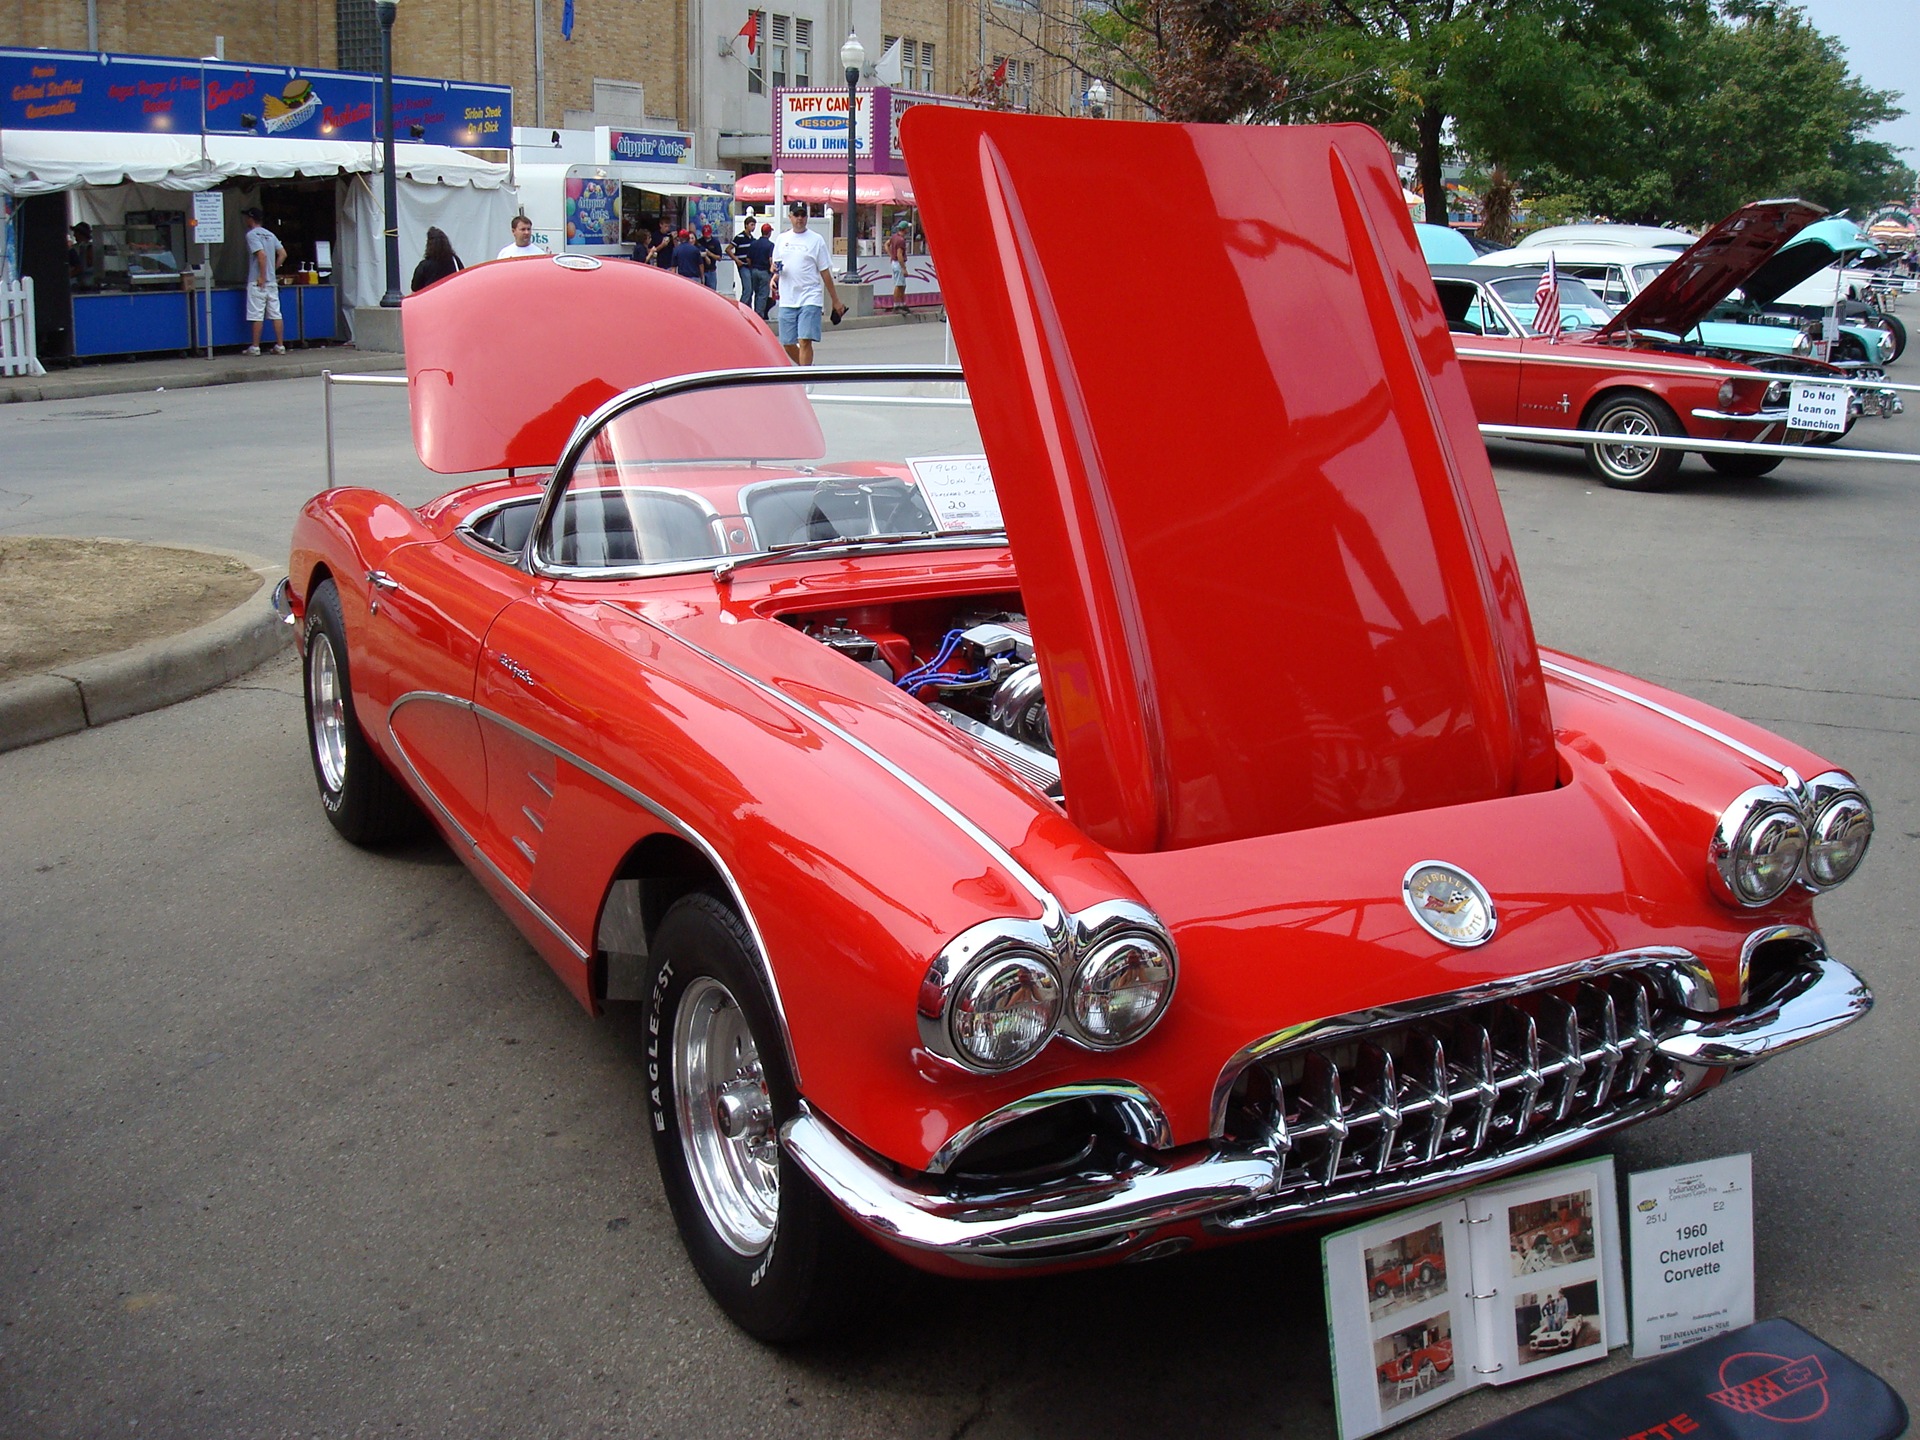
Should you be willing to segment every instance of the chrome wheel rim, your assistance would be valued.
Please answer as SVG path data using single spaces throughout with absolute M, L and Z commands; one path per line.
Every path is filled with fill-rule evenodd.
M 1597 447 L 1607 468 L 1624 478 L 1636 478 L 1650 468 L 1660 452 L 1655 447 L 1607 444 Z M 1598 428 L 1608 433 L 1630 436 L 1658 435 L 1659 431 L 1649 417 L 1638 411 L 1629 411 L 1608 419 Z
M 344 688 L 333 648 L 324 631 L 316 630 L 309 641 L 308 680 L 311 737 L 317 763 L 324 783 L 329 792 L 339 792 L 345 784 L 347 761 L 347 738 Z
M 739 1255 L 752 1256 L 764 1251 L 773 1237 L 779 1206 L 778 1141 L 772 1125 L 772 1103 L 752 1033 L 737 1001 L 721 982 L 702 976 L 691 982 L 678 1008 L 674 1025 L 673 1076 L 678 1129 L 688 1169 L 706 1216 L 724 1242 Z

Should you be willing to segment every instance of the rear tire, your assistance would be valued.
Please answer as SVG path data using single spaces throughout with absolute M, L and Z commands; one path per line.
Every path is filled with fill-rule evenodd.
M 794 1342 L 844 1321 L 861 1295 L 878 1255 L 859 1238 L 779 1143 L 779 1129 L 797 1113 L 799 1099 L 785 1055 L 781 1028 L 757 971 L 754 942 L 733 908 L 712 894 L 697 892 L 679 899 L 665 914 L 649 947 L 655 966 L 645 1005 L 649 1109 L 662 1183 L 690 1260 L 712 1298 L 742 1330 L 769 1344 Z
M 1640 394 L 1620 394 L 1603 401 L 1589 418 L 1583 429 L 1619 433 L 1625 443 L 1587 445 L 1586 456 L 1590 470 L 1610 488 L 1637 491 L 1653 491 L 1667 488 L 1680 465 L 1683 454 L 1680 450 L 1633 446 L 1630 440 L 1637 435 L 1680 436 L 1685 433 L 1673 411 L 1655 396 Z
M 1772 472 L 1781 464 L 1784 457 L 1774 456 L 1761 456 L 1714 452 L 1706 452 L 1702 457 L 1711 468 L 1720 474 L 1732 478 L 1757 478 Z
M 337 588 L 332 580 L 323 580 L 309 595 L 304 629 L 304 692 L 310 757 L 325 813 L 336 830 L 352 844 L 370 848 L 405 836 L 417 830 L 421 816 L 408 795 L 371 748 L 358 721 L 352 691 L 345 629 Z

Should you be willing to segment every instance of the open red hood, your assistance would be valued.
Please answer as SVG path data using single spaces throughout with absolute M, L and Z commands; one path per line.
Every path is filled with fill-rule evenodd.
M 1223 127 L 1056 120 L 920 105 L 903 120 L 903 139 L 1021 577 L 1021 589 L 1040 655 L 1070 814 L 1091 837 L 1121 851 L 1161 850 L 1550 788 L 1556 773 L 1545 692 L 1517 567 L 1462 374 L 1384 142 L 1366 127 Z
M 674 274 L 622 259 L 602 261 L 571 257 L 503 260 L 473 267 L 406 298 L 401 311 L 415 446 L 424 465 L 440 474 L 552 465 L 580 417 L 628 388 L 673 375 L 725 368 L 787 365 L 788 358 L 768 328 L 747 308 Z M 712 406 L 716 441 L 739 430 L 727 396 L 715 394 Z M 693 402 L 682 401 L 677 413 L 688 416 Z
M 1621 334 L 1631 330 L 1652 330 L 1683 337 L 1703 320 L 1713 308 L 1760 270 L 1785 243 L 1826 212 L 1821 207 L 1799 199 L 1754 201 L 1717 223 L 1677 258 L 1600 329 L 1600 335 Z

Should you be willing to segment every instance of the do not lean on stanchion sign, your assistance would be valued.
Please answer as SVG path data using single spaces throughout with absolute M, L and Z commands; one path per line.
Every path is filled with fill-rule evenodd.
M 1754 1322 L 1754 1290 L 1751 1155 L 1741 1154 L 1695 1164 L 1632 1174 L 1628 1178 L 1634 1357 L 1644 1358 L 1684 1347 Z
M 1796 381 L 1792 383 L 1789 422 L 1790 428 L 1843 434 L 1847 427 L 1848 403 L 1846 387 Z

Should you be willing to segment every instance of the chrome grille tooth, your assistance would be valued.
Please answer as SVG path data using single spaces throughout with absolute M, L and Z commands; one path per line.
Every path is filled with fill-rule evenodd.
M 1624 1086 L 1625 1092 L 1632 1093 L 1640 1089 L 1653 1054 L 1654 1038 L 1649 992 L 1646 983 L 1638 976 L 1628 976 L 1629 1002 L 1628 1022 L 1622 1044 L 1630 1053 L 1627 1058 L 1628 1076 Z
M 1553 1103 L 1553 1121 L 1564 1121 L 1570 1113 L 1586 1067 L 1582 1054 L 1582 1046 L 1577 1015 L 1573 1004 L 1558 996 L 1549 995 L 1542 999 L 1541 1015 L 1548 1037 L 1557 1053 L 1552 1057 L 1552 1065 L 1558 1068 L 1556 1096 Z
M 1515 1115 L 1515 1139 L 1524 1138 L 1532 1128 L 1535 1108 L 1546 1078 L 1541 1072 L 1539 1031 L 1532 1014 L 1515 1006 L 1505 1006 L 1504 1010 L 1515 1033 L 1515 1057 L 1520 1067 L 1510 1079 L 1511 1086 L 1518 1092 L 1519 1102 Z
M 1471 1122 L 1471 1135 L 1467 1149 L 1472 1153 L 1483 1149 L 1494 1119 L 1500 1096 L 1500 1086 L 1496 1077 L 1492 1037 L 1488 1027 L 1469 1017 L 1462 1026 L 1463 1055 L 1468 1083 L 1464 1096 L 1454 1095 L 1456 1102 L 1463 1098 L 1476 1107 Z
M 1330 1186 L 1337 1180 L 1348 1130 L 1339 1069 L 1327 1052 L 1316 1050 L 1308 1053 L 1303 1091 L 1303 1114 L 1311 1116 L 1317 1124 L 1326 1146 L 1319 1183 Z
M 1418 1033 L 1417 1043 L 1425 1049 L 1422 1080 L 1429 1104 L 1427 1129 L 1422 1162 L 1430 1164 L 1437 1158 L 1444 1143 L 1453 1104 L 1448 1082 L 1448 1074 L 1444 1046 L 1437 1032 L 1423 1027 Z
M 1385 1171 L 1391 1162 L 1393 1149 L 1404 1118 L 1399 1096 L 1399 1083 L 1392 1055 L 1376 1042 L 1366 1040 L 1360 1047 L 1363 1080 L 1356 1088 L 1356 1113 L 1349 1115 L 1349 1127 L 1361 1122 L 1361 1117 L 1376 1124 L 1379 1132 L 1373 1143 L 1371 1169 L 1376 1175 Z M 1358 1109 L 1362 1101 L 1368 1106 L 1364 1112 Z
M 1595 985 L 1586 988 L 1596 1011 L 1597 1042 L 1600 1052 L 1600 1071 L 1595 1079 L 1589 1108 L 1594 1111 L 1602 1109 L 1610 1097 L 1613 1083 L 1623 1057 L 1615 1001 L 1610 987 Z

